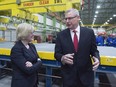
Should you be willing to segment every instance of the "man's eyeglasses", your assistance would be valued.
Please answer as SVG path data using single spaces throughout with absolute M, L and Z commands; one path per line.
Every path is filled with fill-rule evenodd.
M 75 17 L 68 17 L 63 19 L 68 20 L 66 19 L 70 20 L 74 18 L 78 16 L 73 16 Z

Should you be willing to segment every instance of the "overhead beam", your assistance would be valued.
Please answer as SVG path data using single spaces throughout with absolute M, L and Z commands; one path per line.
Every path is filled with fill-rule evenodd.
M 21 3 L 25 2 L 29 2 L 34 1 L 32 2 L 37 1 L 41 1 L 39 0 L 8 0 L 10 1 L 6 0 L 0 0 L 0 5 L 11 4 L 16 4 L 17 2 L 21 2 Z
M 7 18 L 3 17 L 0 16 L 0 22 L 4 23 L 8 23 L 10 19 L 6 17 Z
M 25 11 L 17 9 L 12 9 L 12 15 L 11 16 L 25 19 L 31 20 L 37 22 L 39 21 L 38 16 L 32 15 L 33 14 L 28 11 Z
M 28 2 L 22 2 L 21 5 L 18 5 L 15 3 L 14 2 L 6 4 L 8 3 L 5 4 L 5 1 L 3 5 L 1 1 L 0 6 L 0 10 L 12 9 L 15 8 L 20 9 L 33 8 L 40 7 L 51 6 L 60 5 L 64 5 L 67 3 L 63 2 L 66 0 L 62 0 L 64 1 L 61 3 L 54 3 L 54 0 L 40 0 L 42 1 Z M 12 0 L 12 1 L 13 1 L 14 0 Z
M 27 19 L 31 19 L 31 14 L 34 13 L 38 13 L 53 12 L 59 12 L 64 11 L 68 9 L 73 7 L 74 8 L 78 9 L 78 11 L 81 7 L 80 8 L 81 4 L 81 0 L 20 0 L 20 3 L 17 4 L 17 0 L 10 0 L 9 2 L 6 0 L 0 0 L 0 11 L 3 12 L 1 11 L 5 11 L 7 10 L 11 12 L 11 15 L 9 16 L 13 16 L 22 18 Z M 36 19 L 35 21 L 37 21 Z M 33 17 L 32 18 L 33 20 Z
M 115 28 L 116 28 L 116 25 L 112 25 L 111 27 L 106 30 L 111 30 Z
M 47 8 L 43 7 L 36 8 L 32 8 L 24 9 L 31 12 L 32 13 L 42 13 L 49 12 L 47 13 L 52 12 L 58 12 L 65 11 L 66 10 L 66 6 L 62 6 L 64 5 L 60 6 L 55 6 L 45 7 Z
M 78 4 L 79 6 L 76 7 L 80 7 L 80 1 L 81 0 L 71 0 L 73 1 L 69 0 L 47 0 L 33 1 L 26 0 L 26 2 L 24 2 L 25 0 L 23 2 L 22 1 L 20 5 L 18 5 L 16 4 L 16 0 L 11 0 L 10 3 L 6 2 L 6 0 L 2 2 L 1 0 L 0 5 L 0 10 L 2 10 L 15 9 L 13 8 L 17 9 L 15 8 L 20 9 L 34 8 L 42 7 L 46 7 L 57 6 L 62 6 L 60 7 L 65 6 L 67 6 L 65 7 L 70 6 L 66 4 L 72 3 L 71 4 L 71 6 L 70 7 L 75 5 Z

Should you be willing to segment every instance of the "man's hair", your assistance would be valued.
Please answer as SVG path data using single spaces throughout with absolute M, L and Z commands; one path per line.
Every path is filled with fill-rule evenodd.
M 76 15 L 79 16 L 79 11 L 76 9 L 72 8 L 70 9 L 65 11 L 65 15 L 66 14 L 70 12 L 72 12 Z

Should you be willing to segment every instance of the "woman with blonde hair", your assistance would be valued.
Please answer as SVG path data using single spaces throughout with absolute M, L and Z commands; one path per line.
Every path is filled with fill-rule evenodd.
M 33 40 L 34 34 L 33 35 L 34 31 L 34 27 L 31 25 L 27 23 L 22 23 L 18 25 L 16 32 L 16 36 L 17 40 L 14 46 L 12 47 L 11 52 L 11 60 L 13 72 L 12 79 L 11 87 L 37 87 L 38 79 L 38 69 L 39 71 L 41 64 L 42 66 L 42 63 L 40 59 L 38 53 L 37 55 L 37 51 L 35 47 L 31 42 Z

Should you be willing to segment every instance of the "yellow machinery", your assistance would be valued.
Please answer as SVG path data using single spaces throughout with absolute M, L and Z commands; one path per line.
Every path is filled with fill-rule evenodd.
M 48 12 L 48 9 L 52 11 L 53 12 L 61 11 L 65 11 L 65 10 L 73 7 L 79 9 L 80 9 L 81 4 L 81 0 L 9 0 L 11 1 L 4 0 L 0 0 L 0 10 L 17 9 L 23 10 L 27 9 L 25 10 L 30 10 L 30 13 L 32 9 L 37 9 L 35 11 L 33 10 L 34 13 L 38 13 L 43 11 L 44 12 Z
M 25 19 L 32 20 L 36 22 L 38 22 L 38 18 L 31 14 L 36 13 L 40 13 L 53 12 L 57 12 L 66 11 L 64 10 L 74 7 L 72 8 L 80 9 L 81 7 L 81 0 L 8 0 L 10 1 L 4 0 L 0 0 L 0 15 L 3 15 L 12 17 L 16 17 Z
M 54 52 L 41 51 L 38 51 L 38 53 L 41 59 L 50 60 L 55 60 L 54 56 Z M 0 48 L 0 55 L 3 55 L 10 56 L 10 53 L 11 49 L 5 48 Z
M 101 56 L 100 60 L 100 64 L 102 65 L 109 66 L 116 66 L 116 56 L 112 56 L 116 54 L 114 53 L 116 49 L 112 47 L 99 47 L 99 51 L 103 53 L 99 53 L 101 54 L 100 58 Z M 44 51 L 38 50 L 38 53 L 41 59 L 49 60 L 53 60 L 54 61 L 55 60 L 54 55 L 54 54 L 53 50 L 51 51 Z M 7 47 L 3 48 L 4 47 L 1 48 L 0 49 L 0 55 L 10 56 L 10 51 L 12 50 L 10 49 L 12 46 L 9 48 L 5 48 Z M 111 52 L 111 54 L 109 56 L 105 54 L 108 54 L 109 53 L 108 50 L 114 50 L 114 52 Z M 41 48 L 44 44 L 43 45 L 35 44 L 38 48 L 38 45 L 39 45 Z M 104 51 L 108 52 L 106 53 L 102 52 Z M 53 47 L 52 45 L 52 48 L 49 49 L 53 49 L 54 45 Z M 43 47 L 42 49 L 44 49 Z
M 116 57 L 106 56 L 101 56 L 101 65 L 114 66 L 116 66 Z M 41 59 L 50 60 L 55 60 L 54 56 L 54 52 L 38 51 L 39 56 L 40 54 Z M 0 55 L 5 55 L 9 56 L 10 54 L 10 49 L 0 48 Z

